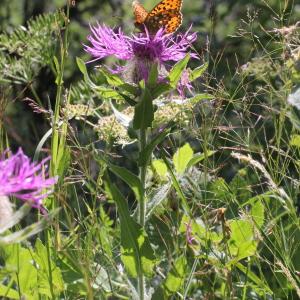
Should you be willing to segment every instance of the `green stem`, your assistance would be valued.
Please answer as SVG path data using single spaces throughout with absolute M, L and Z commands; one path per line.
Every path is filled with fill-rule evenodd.
M 144 227 L 145 223 L 145 216 L 146 212 L 145 205 L 145 181 L 146 177 L 147 163 L 145 163 L 145 164 L 141 166 L 139 171 L 139 175 L 143 190 L 143 194 L 141 200 L 139 204 L 139 222 L 142 227 Z M 140 140 L 139 138 L 140 154 L 145 149 L 146 145 L 146 129 L 140 129 Z
M 139 171 L 139 175 L 143 190 L 142 196 L 139 203 L 139 220 L 138 220 L 143 229 L 144 229 L 145 225 L 146 207 L 145 190 L 145 185 L 147 166 L 148 162 L 147 162 L 141 166 Z M 143 272 L 143 268 L 141 267 L 139 271 L 138 278 L 138 288 L 139 298 L 140 300 L 144 300 L 145 296 L 145 280 Z M 145 149 L 147 142 L 147 129 L 141 128 L 140 131 L 139 142 L 140 154 Z
M 67 7 L 65 25 L 65 31 L 63 39 L 61 42 L 60 61 L 60 69 L 56 71 L 58 72 L 57 77 L 57 89 L 55 107 L 54 113 L 53 128 L 52 138 L 51 145 L 51 151 L 52 155 L 50 172 L 52 176 L 57 175 L 58 163 L 57 158 L 58 154 L 59 142 L 59 133 L 58 126 L 60 107 L 62 101 L 63 85 L 63 80 L 65 65 L 65 61 L 67 56 L 68 50 L 69 25 L 69 18 L 70 4 L 69 0 L 67 0 Z
M 51 297 L 54 300 L 55 300 L 55 296 L 53 286 L 53 281 L 51 261 L 51 252 L 50 248 L 51 240 L 51 236 L 50 238 L 51 232 L 49 228 L 48 228 L 46 232 L 47 238 L 46 246 L 47 256 L 47 260 L 49 275 L 48 273 L 49 278 L 49 282 Z

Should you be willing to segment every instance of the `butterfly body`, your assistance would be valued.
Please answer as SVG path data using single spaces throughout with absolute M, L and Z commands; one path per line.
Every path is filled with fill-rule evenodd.
M 148 13 L 142 5 L 137 1 L 133 1 L 133 7 L 135 18 L 135 26 L 141 30 L 144 30 L 144 26 L 146 26 L 150 33 L 156 33 L 160 28 L 164 28 L 166 33 L 170 33 L 174 32 L 178 29 L 182 22 L 182 15 L 181 10 L 182 4 L 182 0 L 163 0 L 159 3 Z

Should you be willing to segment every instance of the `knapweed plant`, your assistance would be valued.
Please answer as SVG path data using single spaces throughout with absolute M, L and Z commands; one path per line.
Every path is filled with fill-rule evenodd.
M 129 137 L 138 143 L 137 165 L 139 169 L 138 176 L 122 166 L 117 166 L 109 156 L 101 156 L 100 160 L 107 165 L 109 170 L 128 184 L 134 193 L 137 205 L 136 211 L 129 211 L 125 198 L 116 185 L 110 179 L 109 171 L 105 178 L 108 183 L 106 187 L 118 209 L 121 231 L 121 259 L 131 279 L 137 280 L 133 294 L 138 299 L 148 299 L 153 292 L 148 289 L 150 280 L 154 279 L 154 271 L 157 261 L 147 235 L 147 219 L 149 215 L 149 208 L 154 205 L 158 197 L 147 195 L 147 174 L 149 170 L 149 164 L 153 156 L 153 152 L 169 133 L 175 123 L 170 120 L 160 128 L 153 128 L 156 111 L 177 101 L 184 107 L 187 103 L 193 106 L 199 100 L 210 96 L 201 94 L 193 97 L 192 82 L 200 77 L 206 69 L 206 64 L 200 64 L 200 58 L 193 48 L 193 44 L 198 36 L 193 32 L 191 27 L 184 33 L 167 33 L 163 27 L 153 34 L 145 25 L 143 32 L 127 35 L 120 29 L 113 29 L 105 25 L 90 26 L 91 33 L 88 37 L 89 44 L 84 45 L 84 50 L 92 56 L 92 60 L 88 62 L 88 65 L 111 55 L 118 60 L 113 67 L 97 66 L 97 70 L 105 78 L 107 85 L 98 86 L 90 79 L 86 67 L 81 60 L 77 59 L 78 66 L 84 75 L 85 80 L 94 91 L 109 102 L 113 109 L 117 122 L 126 127 Z M 125 104 L 132 108 L 131 118 L 117 110 L 116 105 L 123 107 Z M 196 60 L 199 66 L 192 70 L 187 67 L 190 58 Z M 182 206 L 187 214 L 189 214 L 189 207 L 183 198 Z

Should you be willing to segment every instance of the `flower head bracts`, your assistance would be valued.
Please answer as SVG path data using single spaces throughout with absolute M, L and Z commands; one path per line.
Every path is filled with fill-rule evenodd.
M 33 207 L 40 208 L 43 199 L 49 195 L 49 190 L 56 182 L 58 178 L 49 178 L 45 172 L 45 162 L 49 160 L 49 158 L 44 159 L 41 163 L 32 162 L 23 152 L 20 148 L 17 153 L 12 155 L 10 151 L 7 151 L 3 154 L 0 160 L 0 196 L 14 196 L 22 200 L 30 203 Z M 5 159 L 6 153 L 10 154 L 9 158 Z

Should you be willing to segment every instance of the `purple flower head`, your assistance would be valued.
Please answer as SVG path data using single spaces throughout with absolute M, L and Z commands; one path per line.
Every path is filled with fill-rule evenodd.
M 138 78 L 134 77 L 138 80 L 144 79 L 147 80 L 152 63 L 157 63 L 161 69 L 169 69 L 168 63 L 173 62 L 177 62 L 185 57 L 187 53 L 191 50 L 191 44 L 195 41 L 197 37 L 196 33 L 190 33 L 191 27 L 190 27 L 185 34 L 165 34 L 164 29 L 160 29 L 156 34 L 151 35 L 145 27 L 145 32 L 136 34 L 137 35 L 126 36 L 119 28 L 116 32 L 105 25 L 101 25 L 97 24 L 97 26 L 90 26 L 91 34 L 88 36 L 91 46 L 84 45 L 84 49 L 94 58 L 91 62 L 110 56 L 114 56 L 119 59 L 128 62 L 133 62 L 135 66 L 134 71 L 139 74 Z M 196 53 L 191 52 L 191 57 L 198 57 Z
M 12 154 L 9 150 L 2 154 L 0 161 L 0 196 L 13 196 L 18 198 L 31 204 L 33 207 L 40 208 L 42 204 L 42 200 L 50 193 L 49 187 L 50 189 L 56 182 L 58 178 L 49 178 L 45 172 L 45 162 L 49 160 L 49 157 L 45 159 L 40 163 L 31 162 L 29 157 L 26 156 L 20 148 L 16 154 Z M 7 153 L 9 154 L 9 158 L 5 159 Z

